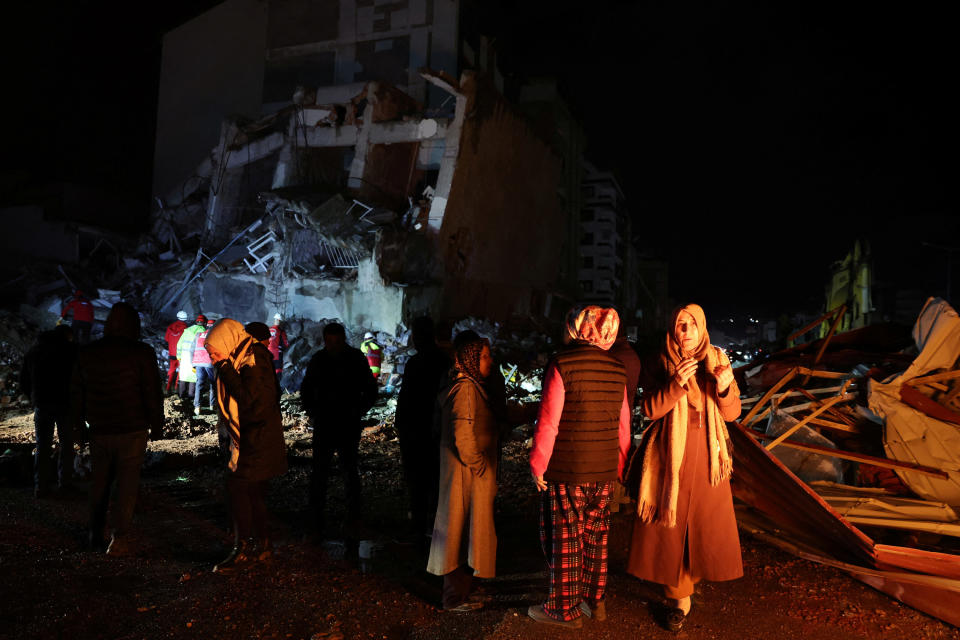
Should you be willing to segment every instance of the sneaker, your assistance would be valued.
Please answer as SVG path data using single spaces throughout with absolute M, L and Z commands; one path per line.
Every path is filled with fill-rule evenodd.
M 675 633 L 679 632 L 681 630 L 686 617 L 682 609 L 678 608 L 666 608 L 663 614 L 663 625 L 666 629 Z
M 468 600 L 454 607 L 448 608 L 444 608 L 444 611 L 455 612 L 468 612 L 478 610 L 484 607 L 482 601 Z
M 538 622 L 572 629 L 581 628 L 583 623 L 581 616 L 569 621 L 558 620 L 547 615 L 544 610 L 542 605 L 531 605 L 527 612 L 529 617 Z
M 229 573 L 233 571 L 246 568 L 254 562 L 256 557 L 253 552 L 248 543 L 244 541 L 238 545 L 233 547 L 227 557 L 213 568 L 213 572 L 222 573 Z
M 586 601 L 582 601 L 579 606 L 581 611 L 585 616 L 598 621 L 604 621 L 606 618 L 605 601 L 600 601 L 598 605 L 592 609 Z
M 133 555 L 133 546 L 127 538 L 113 535 L 106 550 L 106 555 L 114 557 L 125 557 Z
M 194 414 L 195 416 L 199 416 L 201 415 L 201 411 L 200 407 L 196 407 L 194 410 Z

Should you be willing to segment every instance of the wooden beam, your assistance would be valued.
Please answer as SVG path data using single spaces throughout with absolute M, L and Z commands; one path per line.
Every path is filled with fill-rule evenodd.
M 834 379 L 840 379 L 849 378 L 851 374 L 821 370 L 816 370 L 801 366 L 797 368 L 798 372 L 806 376 L 811 377 Z
M 846 305 L 842 304 L 836 311 L 836 314 L 832 322 L 829 330 L 813 362 L 814 367 L 819 362 L 837 329 L 842 318 L 846 311 Z M 809 381 L 810 375 L 807 375 L 804 379 L 801 384 L 804 385 Z
M 812 418 L 810 423 L 837 431 L 840 431 L 857 434 L 862 433 L 862 430 L 857 426 L 841 423 L 831 421 L 820 418 Z
M 742 426 L 748 426 L 753 419 L 767 401 L 771 398 L 797 374 L 798 370 L 795 366 L 786 373 L 779 381 L 768 390 L 754 406 L 741 422 Z
M 949 479 L 949 474 L 940 469 L 909 463 L 844 451 L 811 443 L 805 443 L 787 439 L 780 445 L 787 447 L 868 464 L 880 467 L 910 471 L 945 479 Z M 746 431 L 755 437 L 769 440 L 769 436 L 755 429 L 747 429 Z
M 848 418 L 831 406 L 829 413 L 834 416 L 842 422 L 848 425 L 854 425 L 853 421 Z M 812 401 L 818 404 L 823 404 L 816 397 L 805 389 L 799 389 L 800 393 Z M 841 388 L 841 393 L 843 392 L 844 388 Z
M 775 438 L 772 442 L 768 443 L 765 447 L 768 451 L 772 449 L 785 440 L 791 435 L 802 427 L 812 419 L 827 411 L 833 404 L 846 400 L 845 395 L 839 395 L 829 399 L 807 416 Z
M 903 383 L 912 386 L 916 386 L 920 384 L 925 384 L 958 378 L 960 378 L 960 369 L 956 369 L 950 371 L 914 378 Z

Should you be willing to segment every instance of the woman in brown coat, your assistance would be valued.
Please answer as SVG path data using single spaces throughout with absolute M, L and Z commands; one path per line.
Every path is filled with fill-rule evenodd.
M 668 604 L 664 624 L 669 630 L 678 631 L 690 609 L 694 584 L 702 579 L 720 581 L 736 579 L 743 575 L 740 547 L 729 481 L 733 463 L 725 422 L 735 420 L 741 411 L 739 392 L 726 354 L 710 344 L 703 309 L 694 303 L 675 310 L 658 366 L 643 383 L 642 411 L 652 422 L 641 443 L 642 469 L 638 498 L 638 517 L 635 523 L 627 571 L 636 577 L 663 585 Z
M 498 432 L 496 418 L 483 383 L 492 370 L 493 362 L 488 341 L 471 331 L 459 334 L 454 342 L 455 360 L 452 384 L 441 392 L 438 400 L 441 405 L 441 441 L 439 499 L 427 569 L 430 573 L 443 576 L 443 610 L 466 611 L 481 608 L 482 602 L 469 600 L 473 576 L 489 578 L 494 576 L 497 540 L 494 525 L 493 503 L 496 491 Z

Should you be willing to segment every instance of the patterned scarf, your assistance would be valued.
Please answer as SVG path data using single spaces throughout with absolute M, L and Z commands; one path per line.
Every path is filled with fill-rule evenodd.
M 463 375 L 469 378 L 482 388 L 484 379 L 480 372 L 479 364 L 483 348 L 490 345 L 488 340 L 471 331 L 459 333 L 455 340 L 455 356 L 454 369 L 457 374 Z
M 230 318 L 223 318 L 209 330 L 204 345 L 210 356 L 212 364 L 227 360 L 238 374 L 243 366 L 252 366 L 255 361 L 251 348 L 256 340 L 247 334 L 242 324 Z M 226 419 L 226 426 L 230 441 L 230 456 L 228 464 L 230 471 L 236 471 L 239 454 L 240 439 L 239 422 L 239 410 L 237 401 L 227 392 L 227 388 L 218 375 L 217 382 L 217 399 L 222 414 Z
M 638 504 L 638 515 L 643 522 L 656 522 L 668 527 L 676 526 L 680 470 L 685 449 L 690 404 L 706 414 L 710 481 L 714 486 L 729 478 L 732 472 L 732 461 L 727 444 L 729 436 L 717 402 L 716 380 L 703 372 L 713 372 L 717 366 L 729 366 L 729 360 L 724 352 L 710 344 L 703 309 L 697 305 L 690 304 L 675 310 L 671 324 L 673 329 L 667 336 L 662 362 L 669 379 L 673 376 L 680 361 L 687 356 L 692 356 L 702 363 L 695 375 L 689 378 L 685 386 L 687 392 L 664 418 L 655 422 L 644 437 L 643 461 Z M 677 321 L 683 310 L 693 316 L 700 332 L 700 343 L 686 355 L 675 338 Z M 699 382 L 705 386 L 702 391 Z
M 572 308 L 567 315 L 566 328 L 568 336 L 572 341 L 585 342 L 606 350 L 610 348 L 616 340 L 620 322 L 618 314 L 615 309 L 602 307 L 594 305 L 585 305 Z

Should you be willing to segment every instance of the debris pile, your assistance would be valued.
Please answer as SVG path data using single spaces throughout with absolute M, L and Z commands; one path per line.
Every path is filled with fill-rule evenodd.
M 913 348 L 884 352 L 878 339 L 886 328 L 868 327 L 825 339 L 783 352 L 739 375 L 746 378 L 746 388 L 761 394 L 743 399 L 743 416 L 732 433 L 736 460 L 733 492 L 749 509 L 738 509 L 740 525 L 799 555 L 844 568 L 853 575 L 907 603 L 957 625 L 960 619 L 960 500 L 960 317 L 944 300 L 930 298 L 912 330 Z M 916 575 L 905 579 L 902 572 L 906 570 Z M 936 598 L 930 599 L 930 588 L 936 588 Z M 774 371 L 780 377 L 768 385 Z

